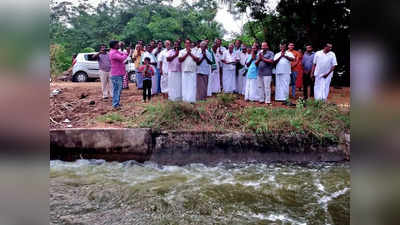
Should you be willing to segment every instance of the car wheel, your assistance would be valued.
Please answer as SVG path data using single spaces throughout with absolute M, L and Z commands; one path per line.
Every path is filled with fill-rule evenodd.
M 88 77 L 86 73 L 84 72 L 77 72 L 74 77 L 74 81 L 77 82 L 86 82 L 88 79 Z
M 132 71 L 128 73 L 129 80 L 133 83 L 136 83 L 136 75 L 134 71 Z

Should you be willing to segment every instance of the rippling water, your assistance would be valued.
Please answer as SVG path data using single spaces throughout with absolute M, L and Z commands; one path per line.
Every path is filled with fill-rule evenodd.
M 294 224 L 338 224 L 342 225 L 350 224 L 350 169 L 348 164 L 316 164 L 298 165 L 276 164 L 223 164 L 211 167 L 200 164 L 193 164 L 185 166 L 162 166 L 150 163 L 141 164 L 134 162 L 110 163 L 99 160 L 79 160 L 75 162 L 50 161 L 50 224 L 133 224 L 137 225 L 164 224 L 230 224 Z

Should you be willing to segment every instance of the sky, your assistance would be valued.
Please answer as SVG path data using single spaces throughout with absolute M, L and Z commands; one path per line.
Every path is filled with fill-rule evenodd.
M 218 10 L 217 13 L 215 20 L 223 25 L 224 29 L 228 32 L 224 35 L 223 39 L 231 39 L 233 33 L 241 33 L 243 26 L 249 19 L 245 14 L 242 15 L 239 20 L 235 20 L 232 16 L 228 11 L 228 6 L 224 6 L 220 5 Z M 96 5 L 101 2 L 105 2 L 109 0 L 87 0 L 94 5 Z M 271 0 L 271 5 L 274 9 L 279 1 L 280 0 Z M 173 0 L 173 5 L 179 5 L 182 1 L 183 0 Z M 193 0 L 189 0 L 189 2 L 191 1 L 195 1 Z

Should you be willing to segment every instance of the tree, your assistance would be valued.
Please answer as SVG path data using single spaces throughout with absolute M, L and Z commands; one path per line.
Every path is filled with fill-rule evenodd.
M 272 49 L 277 49 L 280 42 L 294 42 L 298 48 L 303 48 L 306 43 L 312 43 L 317 51 L 328 41 L 334 45 L 334 50 L 338 56 L 339 70 L 348 72 L 341 83 L 349 84 L 349 77 L 350 57 L 349 53 L 350 45 L 350 0 L 281 0 L 276 9 L 270 8 L 271 1 L 267 0 L 238 0 L 226 1 L 220 1 L 232 5 L 242 13 L 249 12 L 252 20 L 245 25 L 242 34 L 238 36 L 247 40 L 269 41 Z

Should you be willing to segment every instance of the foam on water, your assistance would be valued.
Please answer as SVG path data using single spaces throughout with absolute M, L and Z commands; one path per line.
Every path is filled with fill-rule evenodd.
M 149 162 L 142 164 L 132 161 L 121 163 L 98 160 L 78 160 L 74 162 L 50 161 L 50 179 L 67 185 L 75 179 L 92 180 L 91 184 L 86 182 L 83 191 L 96 190 L 98 184 L 102 189 L 108 187 L 118 187 L 122 190 L 127 187 L 132 188 L 145 199 L 146 204 L 156 204 L 159 200 L 165 201 L 178 212 L 171 213 L 168 209 L 163 216 L 173 220 L 176 215 L 185 216 L 194 215 L 205 220 L 204 224 L 212 223 L 207 219 L 213 218 L 213 223 L 219 221 L 228 221 L 236 215 L 242 216 L 246 220 L 236 219 L 239 225 L 249 220 L 254 222 L 262 220 L 300 225 L 307 224 L 332 224 L 332 218 L 343 216 L 341 212 L 336 213 L 328 212 L 328 205 L 336 201 L 336 197 L 349 194 L 350 186 L 349 169 L 348 165 L 334 164 L 310 165 L 258 164 L 221 164 L 214 166 L 208 166 L 201 164 L 192 164 L 184 166 L 164 166 Z M 197 216 L 199 211 L 206 213 L 206 217 Z M 123 205 L 136 204 L 136 200 L 132 200 Z M 129 195 L 117 199 L 128 199 L 135 195 Z M 304 213 L 310 210 L 323 213 Z M 346 203 L 336 202 L 346 208 Z M 68 188 L 80 188 L 79 184 Z M 84 201 L 80 196 L 80 201 Z

